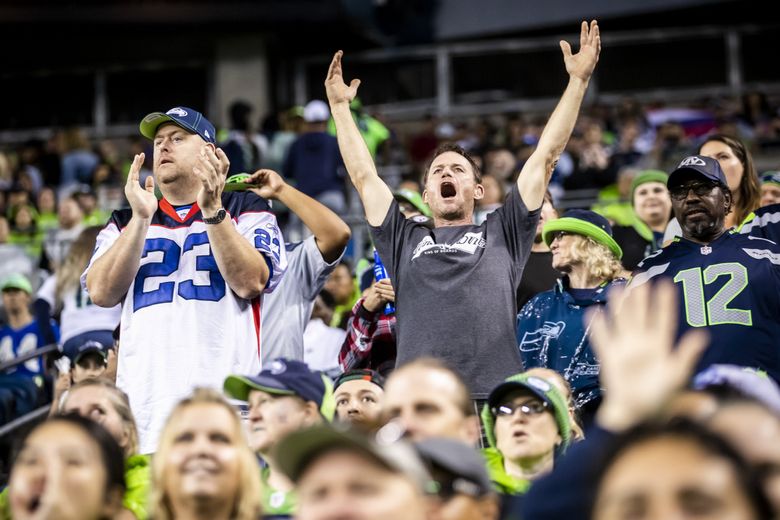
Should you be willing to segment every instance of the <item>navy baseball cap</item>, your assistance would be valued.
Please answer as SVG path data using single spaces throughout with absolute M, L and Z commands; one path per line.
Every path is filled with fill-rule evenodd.
M 595 212 L 581 209 L 573 209 L 568 211 L 560 218 L 549 221 L 544 225 L 542 233 L 544 242 L 549 246 L 552 242 L 554 234 L 559 231 L 563 231 L 588 237 L 608 248 L 619 260 L 624 253 L 612 236 L 612 228 L 607 219 Z
M 225 393 L 232 398 L 247 401 L 251 390 L 257 390 L 276 395 L 296 395 L 305 401 L 311 401 L 315 402 L 324 418 L 331 421 L 335 413 L 335 401 L 333 395 L 333 385 L 330 379 L 321 372 L 311 370 L 305 362 L 283 358 L 278 358 L 271 362 L 268 367 L 255 376 L 231 375 L 226 378 L 223 385 Z
M 148 139 L 153 140 L 159 126 L 166 122 L 170 122 L 190 132 L 198 135 L 205 141 L 209 143 L 216 144 L 216 133 L 214 125 L 209 121 L 199 112 L 190 108 L 181 106 L 172 108 L 165 113 L 159 112 L 153 112 L 144 117 L 140 124 L 140 133 Z
M 686 172 L 693 172 L 706 179 L 720 185 L 728 190 L 728 183 L 718 161 L 712 158 L 699 155 L 693 155 L 682 160 L 674 171 L 669 176 L 666 187 L 671 188 L 679 185 L 683 177 L 682 174 Z
M 71 351 L 66 353 L 73 363 L 73 364 L 77 364 L 86 356 L 92 354 L 98 355 L 103 363 L 107 363 L 107 352 L 105 347 L 99 342 L 92 340 L 88 340 Z

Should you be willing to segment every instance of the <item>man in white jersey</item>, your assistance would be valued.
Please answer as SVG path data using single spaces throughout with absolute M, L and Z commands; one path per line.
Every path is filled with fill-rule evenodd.
M 122 302 L 121 334 L 122 344 L 118 361 L 117 385 L 128 394 L 139 430 L 141 454 L 156 450 L 157 437 L 172 406 L 198 385 L 219 388 L 228 373 L 259 373 L 261 341 L 260 331 L 262 294 L 271 291 L 279 283 L 287 265 L 282 235 L 266 201 L 251 192 L 223 192 L 229 162 L 223 151 L 216 148 L 214 126 L 194 109 L 178 106 L 165 113 L 149 113 L 140 124 L 141 134 L 153 141 L 153 178 L 148 178 L 143 188 L 138 181 L 145 154 L 135 155 L 124 191 L 131 209 L 115 211 L 98 238 L 95 253 L 82 278 L 95 305 L 112 306 Z M 154 194 L 155 182 L 163 196 L 159 202 Z
M 279 174 L 271 170 L 263 169 L 254 173 L 245 181 L 256 194 L 268 200 L 278 200 L 300 219 L 313 234 L 301 242 L 284 244 L 288 262 L 287 274 L 276 290 L 265 299 L 262 320 L 263 341 L 262 358 L 263 362 L 283 357 L 300 361 L 304 360 L 303 334 L 312 314 L 315 299 L 324 286 L 326 280 L 341 258 L 351 235 L 349 226 L 335 213 L 319 202 L 286 183 Z

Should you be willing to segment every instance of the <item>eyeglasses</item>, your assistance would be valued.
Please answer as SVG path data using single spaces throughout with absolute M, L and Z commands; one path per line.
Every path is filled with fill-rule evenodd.
M 557 231 L 552 234 L 552 241 L 559 240 L 563 238 L 563 237 L 571 234 L 571 233 L 564 231 Z
M 506 404 L 491 408 L 494 416 L 513 416 L 518 409 L 526 416 L 532 416 L 544 413 L 549 407 L 548 403 L 541 401 L 532 401 L 527 403 L 517 404 Z
M 687 184 L 673 187 L 669 191 L 670 197 L 676 200 L 682 200 L 686 198 L 690 190 L 693 190 L 695 195 L 701 197 L 709 194 L 716 185 L 712 183 L 696 183 L 694 184 Z

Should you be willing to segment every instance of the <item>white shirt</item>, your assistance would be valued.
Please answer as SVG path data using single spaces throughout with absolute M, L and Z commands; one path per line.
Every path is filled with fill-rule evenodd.
M 254 374 L 260 371 L 260 321 L 262 297 L 248 300 L 239 297 L 229 288 L 218 270 L 208 242 L 206 228 L 196 204 L 183 220 L 166 200 L 162 200 L 149 228 L 139 269 L 122 303 L 121 338 L 118 363 L 117 386 L 126 392 L 138 427 L 141 453 L 156 452 L 158 436 L 172 407 L 199 386 L 221 389 L 228 374 Z M 267 202 L 250 192 L 223 193 L 223 204 L 236 230 L 260 251 L 268 264 L 271 276 L 266 287 L 266 292 L 272 291 L 280 281 L 287 265 L 282 236 L 274 215 L 267 211 Z M 131 210 L 115 211 L 108 224 L 97 237 L 97 248 L 89 265 L 105 254 L 118 238 L 131 217 Z M 89 266 L 81 278 L 84 285 Z
M 303 336 L 304 348 L 304 360 L 312 370 L 319 370 L 330 374 L 334 372 L 339 372 L 338 354 L 346 337 L 346 331 L 342 329 L 328 326 L 320 318 L 316 318 L 309 321 Z
M 313 235 L 301 242 L 286 245 L 288 265 L 286 275 L 275 291 L 264 298 L 262 321 L 263 338 L 262 360 L 263 364 L 280 357 L 302 361 L 304 357 L 304 331 L 311 316 L 314 300 L 322 289 L 329 275 L 338 264 L 341 257 L 330 263 L 325 262 Z

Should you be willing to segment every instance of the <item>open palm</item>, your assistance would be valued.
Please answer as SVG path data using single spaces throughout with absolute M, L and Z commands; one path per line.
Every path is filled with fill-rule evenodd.
M 572 50 L 570 44 L 564 40 L 560 41 L 560 46 L 563 53 L 566 69 L 569 75 L 587 81 L 591 76 L 598 60 L 601 48 L 600 31 L 596 20 L 592 20 L 589 27 L 587 22 L 583 21 L 581 26 L 580 43 L 580 49 L 578 53 L 572 55 Z

